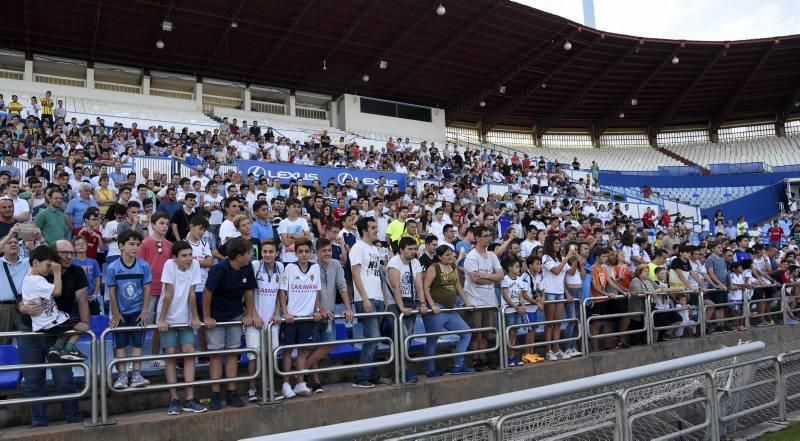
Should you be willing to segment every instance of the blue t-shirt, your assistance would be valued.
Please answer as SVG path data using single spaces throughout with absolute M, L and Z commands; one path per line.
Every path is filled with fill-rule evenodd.
M 88 295 L 91 296 L 95 293 L 95 279 L 102 276 L 101 270 L 98 262 L 94 259 L 88 257 L 85 259 L 72 258 L 72 265 L 82 268 L 86 275 L 88 284 Z
M 116 297 L 118 308 L 121 314 L 127 315 L 141 312 L 143 307 L 143 291 L 144 285 L 150 284 L 152 280 L 152 275 L 149 264 L 138 257 L 131 267 L 126 266 L 121 258 L 116 260 L 107 266 L 103 279 L 107 287 L 116 287 Z
M 751 269 L 753 259 L 751 254 L 742 250 L 738 249 L 734 251 L 733 262 L 741 262 L 744 270 Z
M 461 240 L 456 243 L 455 247 L 456 255 L 460 255 L 462 249 L 465 255 L 469 253 L 475 246 L 464 240 Z M 463 268 L 465 259 L 462 259 L 458 264 L 459 267 Z

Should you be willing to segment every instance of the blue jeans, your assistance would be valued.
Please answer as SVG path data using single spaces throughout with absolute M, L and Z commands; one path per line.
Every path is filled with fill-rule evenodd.
M 578 332 L 578 326 L 577 322 L 567 322 L 565 332 L 561 338 L 572 338 L 577 336 Z M 564 318 L 569 319 L 578 318 L 576 314 L 576 306 L 574 302 L 568 302 L 564 304 Z M 582 288 L 566 288 L 574 299 L 580 299 L 582 294 Z M 564 349 L 576 349 L 576 341 L 570 341 L 565 343 L 564 344 Z
M 37 364 L 46 363 L 48 350 L 53 346 L 57 337 L 44 336 L 40 337 L 17 337 L 17 351 L 20 364 Z M 26 397 L 46 397 L 46 369 L 23 369 L 22 374 L 24 379 L 23 390 Z M 51 369 L 55 385 L 56 393 L 60 395 L 67 394 L 72 394 L 77 391 L 71 367 Z M 45 426 L 49 423 L 46 403 L 31 403 L 32 425 L 37 426 Z M 77 399 L 60 401 L 66 422 L 79 422 L 81 418 Z M 21 323 L 18 330 L 29 332 L 33 329 Z
M 451 331 L 470 330 L 469 326 L 457 312 L 443 312 L 436 314 L 429 312 L 423 316 L 423 322 L 427 333 L 447 331 Z M 471 338 L 471 333 L 459 334 L 459 339 L 455 347 L 455 353 L 463 353 L 468 349 Z M 435 355 L 439 337 L 435 336 L 426 338 L 425 351 L 425 356 L 431 356 Z M 457 356 L 453 358 L 456 367 L 464 366 L 464 356 Z M 429 371 L 435 371 L 435 360 L 428 360 L 425 368 Z M 442 305 L 437 304 L 436 307 L 443 308 Z
M 371 338 L 380 337 L 380 323 L 384 317 L 365 317 L 357 320 L 362 324 L 363 330 L 364 338 Z M 377 353 L 378 343 L 373 342 L 371 343 L 363 343 L 361 350 L 359 362 L 363 364 L 374 362 L 376 351 Z M 377 372 L 375 367 L 359 368 L 356 374 L 355 381 L 358 382 L 377 378 Z M 371 300 L 373 312 L 381 312 L 385 310 L 384 300 Z M 355 302 L 355 308 L 357 313 L 364 313 L 363 301 Z

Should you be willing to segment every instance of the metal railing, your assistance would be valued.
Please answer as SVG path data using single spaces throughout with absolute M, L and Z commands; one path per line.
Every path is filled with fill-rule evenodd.
M 172 98 L 188 100 L 193 100 L 195 95 L 191 92 L 188 92 L 173 90 L 154 88 L 150 87 L 150 95 L 157 96 Z
M 116 92 L 120 92 L 136 94 L 141 94 L 142 90 L 141 86 L 132 85 L 116 83 L 99 81 L 95 81 L 95 89 L 111 91 Z
M 375 337 L 359 338 L 299 344 L 272 346 L 271 327 L 280 325 L 280 323 L 271 322 L 265 327 L 267 338 L 262 335 L 262 343 L 266 339 L 265 352 L 269 356 L 267 372 L 268 390 L 267 401 L 271 402 L 275 401 L 275 374 L 284 376 L 330 372 L 388 365 L 395 365 L 395 381 L 397 385 L 400 381 L 398 374 L 398 362 L 400 358 L 396 352 L 395 342 L 399 334 L 397 316 L 390 312 L 373 312 L 369 313 L 355 313 L 353 318 L 377 318 L 390 317 L 393 322 L 393 338 L 385 337 Z M 278 364 L 280 351 L 286 351 L 283 356 L 290 356 L 292 349 L 316 348 L 351 343 L 379 343 L 388 341 L 389 349 L 389 358 L 384 361 L 374 361 L 370 363 L 362 363 L 314 368 L 283 372 Z M 311 321 L 317 323 L 323 323 L 320 321 L 314 321 L 313 317 L 296 317 L 293 322 Z M 344 319 L 345 315 L 335 315 L 334 319 Z
M 251 109 L 246 109 L 256 112 L 284 115 L 286 114 L 286 108 L 285 104 L 269 102 L 265 101 L 261 101 L 251 100 Z
M 756 289 L 761 289 L 765 290 L 773 288 L 779 288 L 779 297 L 766 297 L 759 299 L 753 299 L 752 295 L 745 300 L 745 305 L 744 309 L 747 313 L 745 319 L 746 327 L 750 328 L 752 319 L 755 315 L 752 311 L 752 306 L 767 302 L 767 307 L 768 311 L 763 313 L 759 313 L 756 317 L 762 320 L 766 317 L 770 317 L 779 315 L 782 319 L 785 315 L 785 310 L 786 306 L 785 297 L 785 286 L 778 284 L 769 284 L 771 285 L 760 286 L 753 289 L 753 295 Z M 778 310 L 771 310 L 770 304 L 776 301 L 780 302 Z
M 327 112 L 326 110 L 317 108 L 303 107 L 297 106 L 295 109 L 295 116 L 305 118 L 324 120 L 328 119 Z
M 253 380 L 262 377 L 263 363 L 259 350 L 243 347 L 235 349 L 183 352 L 172 354 L 157 354 L 121 357 L 111 359 L 107 366 L 100 367 L 99 393 L 100 397 L 100 424 L 109 424 L 108 417 L 108 392 L 126 393 L 183 388 L 187 387 Z M 224 355 L 228 356 L 236 355 L 235 362 L 238 363 L 238 358 L 240 353 L 254 353 L 256 362 L 256 373 L 230 378 L 223 377 L 218 379 L 197 380 L 189 382 L 153 385 L 147 385 L 143 387 L 117 389 L 113 388 L 113 368 L 117 365 L 125 365 L 129 363 L 170 359 L 178 359 L 190 357 Z M 100 359 L 105 360 L 107 349 L 106 337 L 116 332 L 145 332 L 149 330 L 159 330 L 157 325 L 108 328 L 101 334 L 99 346 Z M 242 326 L 242 321 L 232 321 L 228 322 L 217 322 L 216 327 L 233 326 Z M 171 325 L 169 329 L 187 329 L 190 325 Z M 265 339 L 262 333 L 261 344 L 261 349 L 265 349 Z
M 796 316 L 800 311 L 800 289 L 800 283 L 796 282 L 789 283 L 781 285 L 781 299 L 783 306 L 784 313 L 783 318 L 784 323 L 788 323 L 792 316 Z M 789 308 L 788 299 L 790 298 L 794 299 L 795 305 L 793 308 Z M 791 294 L 788 292 L 791 288 Z
M 698 307 L 688 303 L 686 306 L 676 306 L 666 309 L 651 309 L 652 320 L 650 320 L 651 327 L 650 332 L 653 337 L 650 342 L 654 342 L 656 339 L 653 333 L 657 331 L 666 331 L 674 329 L 694 327 L 695 326 L 699 326 L 701 318 L 699 313 L 700 309 Z M 671 312 L 678 312 L 681 311 L 690 311 L 690 318 L 691 316 L 691 311 L 698 311 L 698 321 L 689 324 L 683 323 L 671 325 L 657 326 L 655 324 L 655 316 L 658 314 L 665 314 Z M 692 295 L 696 295 L 698 300 L 698 305 L 703 302 L 701 291 L 689 291 L 673 293 L 655 294 L 657 293 L 647 293 L 647 302 L 652 304 L 650 299 L 658 295 L 664 295 L 673 296 L 679 294 Z
M 652 343 L 652 338 L 650 334 L 650 322 L 651 318 L 650 309 L 650 305 L 647 299 L 648 294 L 644 293 L 638 294 L 633 292 L 630 296 L 640 297 L 644 298 L 644 311 L 638 311 L 622 313 L 605 314 L 603 315 L 593 314 L 587 318 L 585 322 L 586 336 L 584 344 L 585 354 L 591 350 L 590 340 L 646 333 L 648 344 Z M 610 332 L 593 335 L 591 331 L 591 322 L 596 321 L 621 318 L 625 317 L 641 317 L 644 325 L 641 329 Z M 588 309 L 592 301 L 605 299 L 607 301 L 615 299 L 628 300 L 628 296 L 619 295 L 615 297 L 607 296 L 595 296 L 584 299 L 584 309 Z
M 33 369 L 47 369 L 80 367 L 85 373 L 84 387 L 79 391 L 74 393 L 57 395 L 49 395 L 41 397 L 28 397 L 4 399 L 0 400 L 0 407 L 23 404 L 42 403 L 81 399 L 89 394 L 91 401 L 91 425 L 97 424 L 98 418 L 98 404 L 95 392 L 97 388 L 97 367 L 99 363 L 97 344 L 97 336 L 90 330 L 82 332 L 76 331 L 70 331 L 61 335 L 84 334 L 90 336 L 90 351 L 88 362 L 71 362 L 0 365 L 0 372 L 9 372 Z M 13 331 L 15 332 L 0 332 L 0 339 L 24 337 L 42 338 L 51 337 L 51 335 L 39 332 Z
M 399 368 L 400 378 L 399 383 L 406 383 L 406 366 L 408 362 L 419 362 L 463 356 L 494 352 L 497 351 L 502 363 L 505 363 L 504 359 L 503 337 L 498 324 L 501 324 L 502 316 L 499 306 L 493 305 L 487 305 L 485 306 L 478 306 L 447 308 L 440 308 L 440 313 L 449 312 L 491 310 L 498 315 L 495 327 L 490 327 L 472 328 L 460 330 L 433 332 L 427 332 L 419 334 L 404 335 L 404 326 L 398 326 L 394 329 L 399 329 L 399 335 L 398 344 L 403 345 L 399 348 L 402 355 Z M 412 340 L 417 338 L 436 337 L 469 333 L 484 332 L 493 332 L 495 333 L 495 345 L 482 349 L 469 350 L 462 352 L 456 352 L 423 356 L 412 357 L 410 354 L 410 344 Z M 402 323 L 405 313 L 399 315 L 398 323 Z M 419 314 L 419 309 L 412 310 L 412 314 Z M 430 310 L 427 314 L 434 314 Z
M 506 325 L 505 314 L 507 310 L 517 311 L 513 308 L 508 306 L 504 307 L 500 316 L 501 324 L 500 328 L 504 329 L 503 336 L 503 341 L 507 343 L 505 346 L 506 350 L 511 349 L 515 350 L 520 349 L 532 348 L 556 344 L 575 342 L 579 343 L 584 350 L 584 336 L 585 332 L 584 325 L 586 322 L 585 311 L 580 299 L 574 299 L 571 301 L 566 299 L 545 301 L 544 304 L 561 304 L 574 303 L 576 310 L 575 317 L 561 319 L 540 321 L 531 323 L 526 323 L 514 325 Z M 532 328 L 539 326 L 553 325 L 556 324 L 560 327 L 562 323 L 575 323 L 578 334 L 573 337 L 567 337 L 549 341 L 545 340 L 537 342 L 518 344 L 515 342 L 510 341 L 509 333 L 514 330 L 526 327 L 530 327 L 529 332 L 534 332 Z M 501 360 L 501 366 L 504 368 L 508 367 L 507 362 L 508 354 L 504 354 Z M 581 353 L 586 354 L 585 350 Z
M 717 399 L 719 411 L 718 417 L 720 426 L 727 423 L 735 423 L 743 417 L 774 408 L 776 412 L 781 418 L 785 420 L 785 396 L 784 379 L 781 373 L 780 360 L 778 356 L 773 356 L 737 363 L 714 370 L 711 374 L 715 380 L 721 379 L 726 382 L 726 387 L 720 389 Z M 774 392 L 769 393 L 774 397 L 762 403 L 745 393 L 758 388 L 774 385 Z M 763 373 L 767 370 L 771 372 L 765 372 L 763 380 L 750 381 L 748 377 L 756 377 L 756 373 Z M 726 412 L 727 407 L 731 407 L 731 413 Z M 746 367 L 750 367 L 750 374 L 747 373 Z M 728 375 L 719 375 L 726 371 Z
M 86 87 L 86 80 L 69 77 L 58 76 L 41 74 L 34 74 L 34 81 L 36 82 L 57 85 L 69 86 L 78 87 Z

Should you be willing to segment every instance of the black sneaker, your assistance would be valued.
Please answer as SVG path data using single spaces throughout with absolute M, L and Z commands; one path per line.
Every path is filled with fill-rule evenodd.
M 87 356 L 81 353 L 77 348 L 73 348 L 70 352 L 64 349 L 60 352 L 60 361 L 67 362 L 85 361 L 87 358 Z
M 356 388 L 374 388 L 375 384 L 367 380 L 359 380 L 361 381 L 354 382 L 352 386 Z
M 61 352 L 55 348 L 51 348 L 48 352 L 47 357 L 48 361 L 52 363 L 57 363 L 61 362 Z
M 475 361 L 473 364 L 473 368 L 474 368 L 476 372 L 483 372 L 489 370 L 489 368 L 488 364 L 484 361 Z
M 181 404 L 179 400 L 175 399 L 176 400 L 171 400 L 170 404 L 168 408 L 168 415 L 179 415 L 181 412 Z
M 222 407 L 221 397 L 219 392 L 214 392 L 213 394 L 212 392 L 211 400 L 210 404 L 208 408 L 210 410 L 220 410 Z
M 314 384 L 313 384 L 311 388 L 313 394 L 319 394 L 324 392 L 324 390 L 321 385 L 322 384 L 316 383 Z
M 239 396 L 237 392 L 233 391 L 228 391 L 226 399 L 226 405 L 234 407 L 244 407 L 245 403 Z

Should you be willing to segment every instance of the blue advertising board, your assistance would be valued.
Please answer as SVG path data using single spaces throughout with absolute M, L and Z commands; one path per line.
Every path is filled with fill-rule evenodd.
M 406 176 L 400 173 L 381 171 L 300 165 L 280 162 L 268 162 L 249 160 L 237 160 L 235 162 L 242 175 L 246 176 L 251 173 L 258 177 L 263 175 L 270 179 L 279 178 L 282 184 L 288 184 L 293 179 L 301 179 L 308 184 L 317 179 L 325 187 L 331 178 L 338 185 L 344 184 L 348 178 L 370 187 L 376 186 L 380 181 L 381 177 L 385 178 L 387 187 L 398 186 L 401 192 L 405 190 L 406 184 Z

